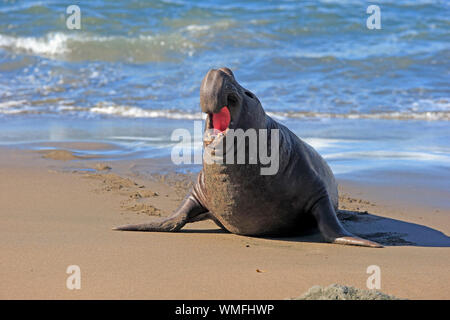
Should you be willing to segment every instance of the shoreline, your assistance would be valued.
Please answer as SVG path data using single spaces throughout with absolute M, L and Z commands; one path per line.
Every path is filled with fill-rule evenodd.
M 450 239 L 450 210 L 443 195 L 425 186 L 411 186 L 402 192 L 396 184 L 367 182 L 366 176 L 351 180 L 338 178 L 340 195 L 340 218 L 349 230 L 385 244 L 383 250 L 326 244 L 317 233 L 276 239 L 239 236 L 223 232 L 210 221 L 189 224 L 178 233 L 144 233 L 111 231 L 111 227 L 126 223 L 137 223 L 168 214 L 177 207 L 196 173 L 181 173 L 163 158 L 107 161 L 100 158 L 71 160 L 67 153 L 55 154 L 47 160 L 41 152 L 2 147 L 0 155 L 0 186 L 1 252 L 5 258 L 0 267 L 0 298 L 5 299 L 285 299 L 299 296 L 315 285 L 329 286 L 334 283 L 366 289 L 367 266 L 378 265 L 382 269 L 381 291 L 400 298 L 421 299 L 448 299 L 450 295 L 448 271 Z M 68 290 L 65 285 L 67 265 L 80 265 L 82 276 L 81 290 Z M 436 205 L 421 201 L 426 190 L 434 197 Z M 94 153 L 101 145 L 83 143 Z M 418 177 L 405 180 L 404 176 L 396 180 L 406 185 Z M 63 142 L 56 147 L 64 150 Z

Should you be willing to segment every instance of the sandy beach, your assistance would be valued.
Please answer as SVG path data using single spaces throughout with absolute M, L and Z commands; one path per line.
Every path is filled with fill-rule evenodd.
M 326 244 L 317 232 L 295 237 L 274 239 L 239 236 L 220 231 L 212 221 L 189 224 L 178 233 L 144 233 L 111 231 L 112 226 L 145 221 L 170 214 L 178 205 L 191 184 L 194 174 L 177 172 L 167 159 L 150 159 L 107 161 L 95 157 L 95 150 L 106 150 L 107 144 L 86 143 L 48 145 L 38 152 L 24 148 L 0 148 L 0 251 L 3 258 L 0 264 L 0 299 L 285 299 L 299 296 L 315 285 L 327 286 L 334 283 L 366 289 L 367 267 L 375 264 L 381 268 L 381 291 L 401 298 L 416 299 L 448 299 L 450 295 L 449 253 L 450 213 L 447 194 L 419 185 L 410 186 L 407 179 L 420 179 L 399 173 L 387 173 L 391 178 L 384 185 L 381 173 L 376 182 L 340 180 L 340 218 L 350 231 L 386 245 L 381 249 L 376 249 Z M 81 290 L 69 290 L 66 286 L 68 265 L 78 265 L 81 270 Z M 93 150 L 92 156 L 88 158 L 72 154 L 67 147 Z

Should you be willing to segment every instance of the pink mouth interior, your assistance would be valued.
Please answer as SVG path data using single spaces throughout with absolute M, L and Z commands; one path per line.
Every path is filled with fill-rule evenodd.
M 213 113 L 212 116 L 212 121 L 214 129 L 216 129 L 222 132 L 226 130 L 228 128 L 231 118 L 229 110 L 225 105 L 220 111 L 219 113 Z

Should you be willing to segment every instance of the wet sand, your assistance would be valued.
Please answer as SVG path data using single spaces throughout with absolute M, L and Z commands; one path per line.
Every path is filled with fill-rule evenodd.
M 367 266 L 378 265 L 381 269 L 381 291 L 400 298 L 419 299 L 448 299 L 450 295 L 450 276 L 448 270 L 450 263 L 450 210 L 445 193 L 417 184 L 413 186 L 404 181 L 413 181 L 401 173 L 397 184 L 386 178 L 375 182 L 365 178 L 354 180 L 340 180 L 340 218 L 350 231 L 386 245 L 381 249 L 374 249 L 326 244 L 317 232 L 295 237 L 274 239 L 239 236 L 220 231 L 212 221 L 189 224 L 178 233 L 144 233 L 111 231 L 111 227 L 126 223 L 136 223 L 167 215 L 176 208 L 191 185 L 194 174 L 177 174 L 167 159 L 107 161 L 95 158 L 86 159 L 70 153 L 64 144 L 52 144 L 50 151 L 37 151 L 0 148 L 0 251 L 2 258 L 0 265 L 0 299 L 284 299 L 300 296 L 315 284 L 326 287 L 334 283 L 366 289 Z M 68 265 L 78 265 L 81 269 L 81 290 L 68 290 L 66 285 Z M 83 147 L 95 151 L 109 146 L 83 143 Z

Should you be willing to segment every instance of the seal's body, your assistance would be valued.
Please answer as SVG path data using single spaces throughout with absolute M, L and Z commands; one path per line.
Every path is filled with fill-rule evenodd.
M 177 211 L 164 220 L 137 225 L 126 225 L 114 229 L 133 231 L 177 231 L 189 222 L 211 219 L 221 227 L 232 233 L 251 236 L 272 235 L 287 235 L 300 230 L 312 220 L 316 221 L 321 233 L 328 242 L 375 247 L 382 247 L 377 243 L 354 236 L 344 229 L 337 218 L 338 196 L 337 184 L 331 170 L 323 158 L 310 146 L 301 140 L 286 127 L 275 121 L 264 112 L 260 102 L 253 93 L 239 85 L 229 68 L 211 69 L 202 81 L 200 92 L 201 110 L 207 114 L 205 131 L 216 131 L 219 127 L 219 134 L 211 136 L 205 133 L 205 152 L 221 145 L 223 149 L 221 155 L 223 161 L 204 161 L 202 169 L 193 188 Z M 268 138 L 264 140 L 257 134 L 257 148 L 261 148 L 261 143 L 269 149 L 277 142 L 277 170 L 268 174 L 261 174 L 261 170 L 264 166 L 259 158 L 251 160 L 251 146 L 244 144 L 246 163 L 224 161 L 226 156 L 233 152 L 232 158 L 236 158 L 237 147 L 231 151 L 224 147 L 227 141 L 234 138 L 230 133 L 240 129 L 245 132 L 251 129 L 256 133 L 265 132 Z M 275 131 L 278 139 L 272 140 Z
M 330 197 L 333 208 L 337 209 L 338 203 L 338 196 L 337 185 L 331 170 L 321 156 L 310 146 L 302 141 L 288 129 L 267 116 L 266 120 L 267 130 L 278 129 L 280 133 L 279 166 L 277 173 L 273 175 L 261 175 L 259 164 L 204 164 L 192 193 L 202 206 L 206 208 L 229 232 L 245 235 L 281 235 L 299 230 L 314 204 L 323 197 Z

